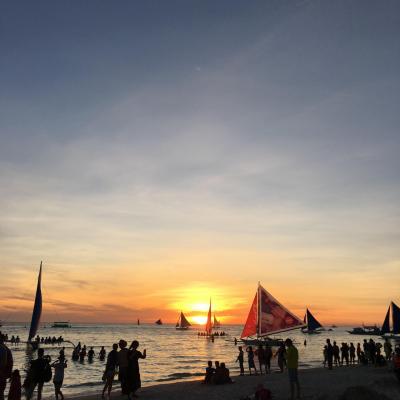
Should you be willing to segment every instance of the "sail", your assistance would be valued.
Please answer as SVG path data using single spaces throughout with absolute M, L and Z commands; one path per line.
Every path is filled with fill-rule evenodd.
M 211 334 L 212 333 L 212 329 L 211 314 L 211 298 L 210 300 L 210 304 L 208 313 L 207 320 L 205 328 L 207 334 Z
M 177 328 L 189 328 L 187 327 L 192 326 L 188 320 L 186 318 L 182 311 L 181 310 L 181 315 L 179 316 L 178 321 L 175 326 Z
M 244 338 L 253 336 L 257 334 L 257 325 L 258 321 L 257 314 L 257 304 L 258 300 L 257 291 L 256 293 L 250 309 L 246 322 L 241 335 L 241 338 Z
M 269 293 L 260 285 L 258 290 L 259 294 L 259 336 L 263 336 L 303 327 L 304 325 L 303 321 L 296 316 L 281 304 Z
M 34 338 L 37 332 L 39 325 L 41 316 L 42 308 L 42 304 L 41 281 L 42 267 L 42 263 L 41 261 L 40 267 L 37 285 L 35 300 L 33 309 L 31 322 L 28 340 L 29 343 L 33 337 Z
M 399 334 L 400 332 L 400 309 L 393 301 L 392 304 L 392 314 L 393 328 L 392 333 L 395 334 Z
M 380 334 L 383 335 L 390 332 L 390 305 L 389 307 L 386 314 L 384 321 L 382 325 Z
M 311 313 L 307 308 L 307 324 L 308 330 L 313 331 L 317 329 L 322 327 L 322 326 L 319 322 Z
M 217 319 L 215 315 L 215 312 L 214 314 L 213 323 L 213 327 L 216 328 L 220 328 L 220 323 Z
M 163 320 L 159 319 L 155 322 L 157 325 L 162 325 L 162 321 Z

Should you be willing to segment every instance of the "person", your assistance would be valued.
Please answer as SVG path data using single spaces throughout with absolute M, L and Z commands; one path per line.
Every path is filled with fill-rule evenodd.
M 219 361 L 215 361 L 215 371 L 213 377 L 212 383 L 215 384 L 220 384 L 222 380 L 221 367 Z
M 61 347 L 63 348 L 59 351 L 59 358 L 65 359 L 65 347 Z
M 347 343 L 342 342 L 341 349 L 341 363 L 343 366 L 345 361 L 347 366 L 349 365 L 349 349 Z
M 374 340 L 371 338 L 369 341 L 368 345 L 369 353 L 369 359 L 371 363 L 371 364 L 375 364 L 376 360 L 376 346 Z
M 355 358 L 356 350 L 354 345 L 351 341 L 349 349 L 350 359 L 350 364 L 355 364 Z
M 244 374 L 244 353 L 241 346 L 238 347 L 239 352 L 238 356 L 236 360 L 236 362 L 239 362 L 240 371 L 240 375 L 243 376 Z
M 93 362 L 93 359 L 95 355 L 95 353 L 92 346 L 91 348 L 90 346 L 90 350 L 88 352 L 88 360 L 89 362 Z
M 327 362 L 327 345 L 325 345 L 323 349 L 323 360 L 324 358 L 323 365 L 325 369 Z
M 81 362 L 83 362 L 85 358 L 86 354 L 86 345 L 84 345 L 80 351 L 79 356 L 80 363 Z
M 356 353 L 357 355 L 357 363 L 360 364 L 361 362 L 361 358 L 360 358 L 362 350 L 361 351 L 361 347 L 360 343 L 357 343 Z
M 54 369 L 54 374 L 53 381 L 55 392 L 55 394 L 56 400 L 58 400 L 58 399 L 60 395 L 61 400 L 65 400 L 62 392 L 61 389 L 63 383 L 64 377 L 64 371 L 66 367 L 67 369 L 67 362 L 64 357 L 60 356 L 57 361 L 52 364 L 52 366 Z
M 392 352 L 392 346 L 388 339 L 389 338 L 385 338 L 384 347 L 384 351 L 386 360 L 389 361 L 391 360 Z
M 257 371 L 254 360 L 254 353 L 252 347 L 253 346 L 249 346 L 246 351 L 247 351 L 248 355 L 248 364 L 250 375 L 252 375 L 252 374 L 251 370 L 254 369 L 256 375 L 257 375 Z
M 38 348 L 38 359 L 31 361 L 30 369 L 24 385 L 26 388 L 26 394 L 27 400 L 31 399 L 36 386 L 38 387 L 37 399 L 41 400 L 42 392 L 44 383 L 51 380 L 51 370 L 50 365 L 49 367 L 50 358 L 49 356 L 45 357 L 43 348 Z M 48 376 L 49 369 L 50 368 L 50 380 Z
M 369 345 L 366 338 L 365 340 L 364 338 L 363 343 L 363 351 L 365 356 L 367 360 L 370 358 L 369 353 Z
M 337 342 L 333 342 L 333 359 L 336 366 L 340 366 L 340 351 L 339 346 L 335 343 Z
M 275 355 L 276 356 L 278 357 L 278 365 L 280 369 L 280 372 L 283 373 L 284 371 L 284 367 L 286 362 L 285 359 L 285 355 L 286 351 L 284 343 L 281 343 Z
M 267 344 L 266 345 L 264 355 L 265 355 L 265 359 L 266 373 L 270 373 L 271 369 L 271 365 L 272 351 L 271 347 Z
M 105 350 L 104 346 L 102 346 L 99 352 L 99 358 L 102 362 L 105 358 L 106 354 L 106 350 Z
M 257 353 L 259 363 L 260 373 L 262 376 L 263 367 L 262 369 L 263 364 L 265 367 L 265 357 L 264 350 L 261 344 L 258 346 Z
M 395 351 L 393 357 L 393 370 L 398 380 L 400 381 L 400 347 L 398 346 L 396 346 Z
M 7 379 L 11 377 L 13 366 L 13 358 L 11 350 L 7 347 L 5 343 L 4 344 L 5 336 L 0 334 L 0 400 L 4 400 L 4 392 L 6 388 Z
M 228 368 L 226 366 L 224 362 L 222 362 L 220 366 L 220 372 L 221 380 L 221 384 L 232 383 L 233 383 L 231 378 L 230 377 L 230 372 Z
M 105 370 L 103 377 L 103 379 L 105 383 L 102 393 L 102 397 L 104 398 L 104 396 L 107 389 L 108 394 L 108 397 L 110 397 L 113 383 L 114 376 L 115 376 L 118 365 L 118 344 L 114 343 L 111 350 L 108 355 Z
M 333 366 L 333 358 L 334 352 L 333 347 L 331 343 L 329 337 L 326 341 L 327 345 L 327 355 L 328 369 L 331 370 L 332 370 Z
M 72 354 L 72 360 L 75 361 L 79 360 L 79 351 L 78 347 L 74 347 Z
M 20 374 L 18 369 L 17 369 L 12 372 L 10 380 L 10 387 L 8 395 L 8 400 L 21 400 L 21 379 Z
M 129 389 L 127 386 L 128 365 L 129 363 L 129 351 L 127 348 L 127 343 L 125 340 L 121 339 L 119 342 L 119 347 L 120 349 L 118 353 L 119 376 L 119 380 L 121 384 L 121 390 L 122 394 L 128 395 L 129 393 Z
M 304 342 L 304 346 L 307 346 L 307 340 L 305 338 Z
M 212 361 L 208 361 L 207 365 L 209 365 L 206 368 L 206 372 L 204 382 L 205 384 L 209 384 L 213 383 L 213 381 L 215 370 L 212 366 Z
M 297 390 L 297 398 L 300 399 L 300 387 L 298 377 L 298 361 L 299 357 L 297 348 L 293 344 L 292 340 L 288 338 L 285 342 L 287 348 L 286 353 L 286 361 L 288 372 L 290 384 L 291 400 L 294 400 L 294 396 L 295 386 Z
M 260 383 L 257 386 L 254 398 L 256 400 L 271 400 L 272 396 L 270 391 L 264 387 L 264 385 Z
M 237 344 L 237 339 L 235 336 L 234 341 L 234 346 L 238 345 Z
M 146 349 L 143 350 L 143 353 L 137 350 L 139 346 L 139 342 L 135 339 L 131 344 L 129 351 L 128 380 L 128 395 L 134 397 L 138 397 L 135 393 L 141 386 L 140 372 L 139 365 L 139 359 L 145 359 L 147 355 Z

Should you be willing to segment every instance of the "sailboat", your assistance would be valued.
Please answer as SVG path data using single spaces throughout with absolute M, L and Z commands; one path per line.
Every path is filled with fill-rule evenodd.
M 41 317 L 42 309 L 42 298 L 41 287 L 42 265 L 41 261 L 39 272 L 36 292 L 34 304 L 31 321 L 28 339 L 28 343 L 30 343 L 35 350 L 38 346 L 38 343 L 32 340 L 36 335 L 39 325 Z
M 213 328 L 216 329 L 220 329 L 221 325 L 219 319 L 218 321 L 215 315 L 215 314 L 214 312 L 213 323 Z
M 161 319 L 158 319 L 155 323 L 155 324 L 160 325 L 162 325 L 163 324 Z
M 386 338 L 400 338 L 400 309 L 393 301 L 389 306 L 382 326 L 380 334 Z M 392 322 L 392 330 L 390 330 L 390 312 L 391 310 Z
M 207 317 L 207 321 L 205 327 L 205 331 L 207 336 L 211 336 L 212 334 L 212 328 L 213 330 L 211 316 L 212 315 L 211 308 L 211 299 L 210 297 L 210 302 L 209 309 Z
M 320 334 L 323 328 L 319 321 L 315 318 L 309 310 L 307 307 L 306 312 L 306 313 L 304 317 L 304 321 L 307 325 L 307 327 L 306 328 L 302 328 L 302 332 L 304 333 L 311 334 Z
M 269 338 L 270 335 L 304 327 L 303 321 L 286 308 L 259 284 L 253 301 L 245 324 L 241 336 L 241 340 L 247 345 L 254 345 L 263 344 L 267 342 L 271 345 L 277 345 L 282 342 L 279 340 L 273 340 Z
M 188 329 L 191 325 L 184 315 L 183 312 L 181 312 L 177 322 L 176 325 L 176 330 L 188 330 Z

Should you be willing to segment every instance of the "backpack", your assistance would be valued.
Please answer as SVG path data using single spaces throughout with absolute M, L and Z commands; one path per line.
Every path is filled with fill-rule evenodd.
M 51 367 L 49 363 L 46 363 L 43 373 L 43 378 L 44 382 L 50 382 L 52 378 L 52 371 Z

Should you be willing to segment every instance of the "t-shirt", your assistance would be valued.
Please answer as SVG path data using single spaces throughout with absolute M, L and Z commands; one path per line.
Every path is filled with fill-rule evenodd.
M 296 347 L 292 345 L 287 348 L 286 354 L 287 368 L 290 369 L 294 369 L 298 368 L 298 351 Z
M 62 382 L 64 378 L 64 369 L 66 368 L 66 364 L 63 362 L 59 362 L 54 365 L 54 375 L 53 382 Z
M 124 348 L 125 349 L 121 349 L 118 353 L 118 363 L 120 368 L 127 368 L 128 366 L 129 361 L 128 359 L 129 353 L 128 349 Z

